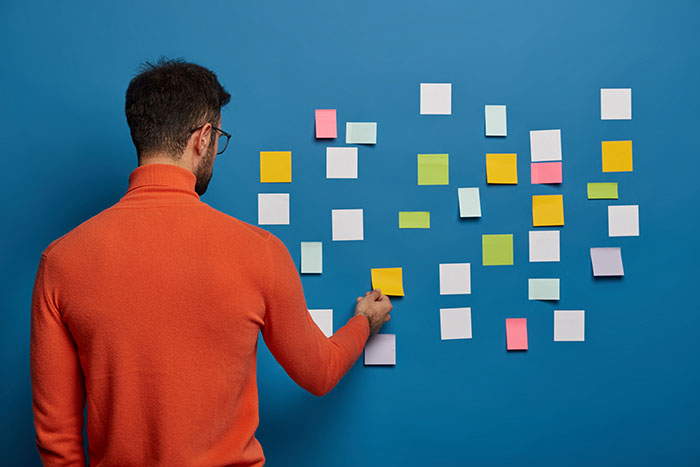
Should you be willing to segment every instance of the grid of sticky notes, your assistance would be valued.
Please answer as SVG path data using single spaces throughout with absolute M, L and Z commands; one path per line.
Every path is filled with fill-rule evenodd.
M 561 261 L 562 230 L 565 224 L 564 193 L 558 192 L 564 185 L 562 147 L 562 128 L 529 129 L 530 162 L 519 169 L 530 169 L 532 227 L 527 238 L 529 263 L 551 263 L 557 266 Z M 485 176 L 480 183 L 457 187 L 458 221 L 471 229 L 482 225 L 482 197 L 488 198 L 493 190 L 514 190 L 507 185 L 519 185 L 518 147 L 510 143 L 507 106 L 503 104 L 485 104 L 483 134 L 487 141 L 503 141 L 484 154 Z M 639 205 L 628 203 L 619 187 L 634 166 L 632 141 L 624 138 L 601 141 L 601 179 L 586 182 L 587 200 L 607 200 L 608 239 L 639 237 Z M 315 138 L 325 146 L 326 179 L 342 190 L 350 190 L 360 174 L 359 165 L 365 147 L 377 145 L 377 121 L 345 121 L 345 145 L 340 141 L 338 127 L 343 128 L 337 109 L 314 109 Z M 472 338 L 472 308 L 467 301 L 472 293 L 472 262 L 469 255 L 459 254 L 438 264 L 439 296 L 461 296 L 465 306 L 439 308 L 439 331 L 441 340 L 456 341 Z M 513 232 L 482 232 L 481 237 L 481 267 L 516 267 L 517 244 Z M 450 185 L 450 153 L 416 153 L 416 184 L 423 190 L 443 190 Z M 330 229 L 332 242 L 365 241 L 364 206 L 335 206 L 330 213 Z M 419 83 L 419 115 L 438 120 L 452 116 L 452 83 Z M 293 151 L 283 149 L 260 151 L 260 184 L 292 184 Z M 263 225 L 290 225 L 290 192 L 279 193 L 274 188 L 258 194 L 258 224 Z M 557 304 L 562 296 L 561 280 L 555 270 L 542 272 L 541 266 L 527 282 L 527 300 L 547 305 Z M 599 278 L 624 276 L 621 244 L 589 247 L 592 277 Z M 553 341 L 585 341 L 585 310 L 557 310 L 553 310 Z M 601 88 L 600 93 L 600 120 L 631 120 L 631 88 Z M 404 286 L 405 266 L 369 267 L 370 286 L 388 296 L 402 297 L 406 294 Z M 419 205 L 396 208 L 398 229 L 408 236 L 430 236 L 431 212 Z M 396 334 L 380 333 L 370 338 L 366 346 L 364 361 L 366 365 L 396 365 Z M 528 350 L 528 325 L 526 316 L 505 317 L 505 347 L 510 351 Z M 323 274 L 323 241 L 301 241 L 300 273 L 312 275 Z M 309 309 L 310 318 L 329 339 L 333 334 L 333 309 Z M 469 179 L 463 174 L 455 174 L 455 180 Z M 412 276 L 415 283 L 426 283 Z

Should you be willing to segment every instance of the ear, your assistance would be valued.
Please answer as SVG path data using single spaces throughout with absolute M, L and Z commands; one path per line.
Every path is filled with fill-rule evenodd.
M 210 142 L 210 138 L 212 130 L 212 125 L 209 123 L 207 123 L 198 130 L 193 134 L 194 139 L 194 158 L 195 166 L 199 161 L 199 159 L 207 152 L 208 146 Z

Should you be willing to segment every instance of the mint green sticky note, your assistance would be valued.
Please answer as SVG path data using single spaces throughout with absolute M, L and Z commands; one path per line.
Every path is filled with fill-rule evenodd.
M 448 154 L 418 154 L 418 185 L 449 185 L 449 173 Z
M 528 290 L 529 300 L 560 300 L 560 279 L 538 279 L 530 278 L 528 281 Z
M 507 130 L 506 107 L 505 105 L 485 105 L 485 126 L 486 136 L 507 136 Z
M 346 122 L 346 144 L 376 144 L 377 136 L 377 122 Z
M 588 199 L 618 199 L 618 184 L 615 182 L 607 182 L 603 183 L 588 183 L 587 186 L 588 195 Z
M 482 245 L 483 265 L 513 265 L 513 234 L 497 234 L 495 235 L 482 235 Z
M 461 218 L 476 217 L 481 217 L 481 211 L 479 189 L 478 187 L 471 187 L 467 188 L 458 188 L 458 193 L 460 216 Z
M 301 242 L 301 273 L 306 274 L 322 274 L 322 242 Z
M 421 228 L 430 229 L 430 212 L 399 212 L 399 229 L 410 228 Z

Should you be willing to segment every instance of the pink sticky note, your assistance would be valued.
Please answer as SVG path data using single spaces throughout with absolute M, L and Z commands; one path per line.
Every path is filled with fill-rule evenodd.
M 562 162 L 545 162 L 543 163 L 531 163 L 531 184 L 555 184 L 562 183 Z
M 528 350 L 527 329 L 527 322 L 526 318 L 511 318 L 506 320 L 506 326 L 507 348 L 509 350 Z
M 315 109 L 315 118 L 316 138 L 337 138 L 336 109 Z

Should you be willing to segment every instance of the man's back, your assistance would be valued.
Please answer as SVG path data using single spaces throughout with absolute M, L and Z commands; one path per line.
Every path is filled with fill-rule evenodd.
M 257 335 L 260 330 L 274 356 L 297 383 L 317 395 L 329 391 L 357 359 L 369 334 L 368 319 L 358 315 L 327 340 L 308 314 L 296 268 L 283 244 L 270 233 L 225 215 L 201 202 L 194 190 L 195 175 L 183 168 L 164 164 L 139 166 L 131 175 L 129 189 L 121 201 L 52 243 L 42 256 L 33 297 L 31 356 L 37 442 L 45 464 L 82 459 L 82 406 L 86 398 L 90 465 L 166 465 L 170 466 L 261 465 L 265 461 L 254 433 L 258 423 L 256 368 Z

